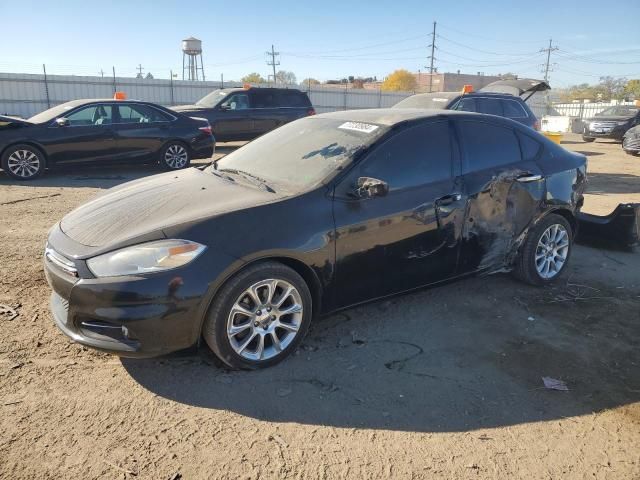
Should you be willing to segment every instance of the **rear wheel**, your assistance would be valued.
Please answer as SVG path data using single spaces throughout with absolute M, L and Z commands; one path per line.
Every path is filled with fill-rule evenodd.
M 597 139 L 593 137 L 587 137 L 583 135 L 582 137 L 583 141 L 587 142 L 588 143 L 594 142 Z
M 10 147 L 6 150 L 2 156 L 1 162 L 3 170 L 11 177 L 20 180 L 31 180 L 36 178 L 44 171 L 45 163 L 44 154 L 38 148 L 25 144 L 21 144 Z
M 190 163 L 190 157 L 188 149 L 183 143 L 177 142 L 171 142 L 162 149 L 160 157 L 160 164 L 164 169 L 171 170 L 179 170 L 188 167 Z
M 565 270 L 571 254 L 573 235 L 569 222 L 562 216 L 555 214 L 551 214 L 544 218 L 534 227 L 530 230 L 517 258 L 514 272 L 516 276 L 527 283 L 535 285 L 544 285 L 557 279 Z
M 210 348 L 228 367 L 242 369 L 255 369 L 268 367 L 282 361 L 296 349 L 306 334 L 312 315 L 312 299 L 307 285 L 300 275 L 289 267 L 276 262 L 265 262 L 250 267 L 234 276 L 222 289 L 212 303 L 203 328 L 203 337 Z

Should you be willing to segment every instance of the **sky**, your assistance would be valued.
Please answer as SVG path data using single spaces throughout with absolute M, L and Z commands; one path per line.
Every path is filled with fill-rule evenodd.
M 546 60 L 546 53 L 539 51 L 552 43 L 550 82 L 555 88 L 582 83 L 597 83 L 600 76 L 609 75 L 640 79 L 640 0 L 554 1 L 538 0 L 530 3 L 498 0 L 493 2 L 457 0 L 426 1 L 326 0 L 321 2 L 291 1 L 186 2 L 182 1 L 0 0 L 3 40 L 0 44 L 0 72 L 40 73 L 44 62 L 49 74 L 111 75 L 113 65 L 117 76 L 135 76 L 138 65 L 158 78 L 169 78 L 170 70 L 182 77 L 181 39 L 192 36 L 202 40 L 205 73 L 208 80 L 238 80 L 247 73 L 258 72 L 265 78 L 271 72 L 265 52 L 274 44 L 280 64 L 277 68 L 294 72 L 298 80 L 311 77 L 322 81 L 354 76 L 383 78 L 396 69 L 428 71 L 433 22 L 437 22 L 435 44 L 435 65 L 439 72 L 483 73 L 487 75 L 510 72 L 533 78 L 542 78 L 541 69 Z

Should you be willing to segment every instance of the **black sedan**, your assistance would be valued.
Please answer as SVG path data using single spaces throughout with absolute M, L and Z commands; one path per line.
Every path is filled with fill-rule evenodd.
M 51 229 L 45 254 L 45 272 L 53 291 L 51 305 L 58 327 L 73 340 L 91 347 L 128 356 L 157 355 L 188 347 L 202 337 L 220 359 L 234 368 L 258 368 L 275 364 L 296 349 L 314 317 L 364 302 L 470 275 L 512 270 L 522 280 L 540 286 L 552 281 L 566 270 L 586 177 L 586 157 L 567 151 L 528 128 L 508 119 L 472 113 L 410 109 L 377 109 L 325 114 L 292 122 L 240 148 L 203 170 L 193 169 L 143 179 L 119 186 L 73 211 Z
M 187 167 L 193 158 L 208 158 L 213 154 L 214 141 L 207 119 L 192 118 L 151 103 L 136 101 L 108 100 L 74 100 L 49 109 L 26 120 L 4 117 L 0 118 L 0 156 L 2 169 L 10 176 L 19 180 L 31 180 L 42 174 L 45 169 L 57 166 L 82 164 L 99 165 L 110 163 L 159 163 L 164 169 L 175 170 Z
M 640 108 L 634 105 L 616 105 L 608 108 L 597 114 L 592 118 L 584 121 L 583 141 L 588 142 L 593 142 L 598 138 L 612 139 L 622 141 L 627 131 L 635 126 L 640 124 Z

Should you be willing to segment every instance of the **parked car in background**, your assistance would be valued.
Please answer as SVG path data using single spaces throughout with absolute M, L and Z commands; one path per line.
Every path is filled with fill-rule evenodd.
M 637 156 L 640 155 L 640 125 L 631 128 L 624 134 L 622 146 L 623 150 L 628 154 Z
M 253 139 L 280 126 L 303 117 L 316 114 L 306 93 L 295 89 L 249 87 L 251 88 L 231 88 L 216 90 L 201 99 L 195 105 L 175 106 L 172 110 L 185 114 L 206 118 L 211 125 L 216 141 L 243 141 Z
M 545 82 L 537 80 L 521 79 L 523 80 L 503 80 L 491 83 L 477 92 L 473 92 L 465 87 L 465 92 L 434 92 L 413 95 L 404 99 L 391 108 L 419 108 L 457 110 L 502 116 L 511 119 L 536 130 L 540 130 L 540 122 L 526 103 L 527 99 L 536 92 L 547 90 L 551 87 Z M 524 99 L 520 96 L 528 94 Z
M 212 157 L 214 144 L 209 123 L 204 119 L 189 117 L 148 102 L 108 99 L 94 100 L 75 100 L 54 107 L 25 120 L 9 117 L 0 117 L 0 151 L 1 165 L 6 174 L 18 180 L 31 180 L 42 174 L 44 170 L 65 165 L 100 165 L 110 163 L 158 163 L 163 169 L 176 170 L 189 166 L 191 159 Z
M 584 121 L 583 141 L 592 142 L 599 138 L 612 139 L 622 141 L 625 134 L 630 128 L 640 124 L 640 107 L 633 105 L 616 105 L 608 108 L 597 114 L 592 118 Z
M 489 115 L 416 109 L 374 109 L 330 113 L 302 119 L 267 134 L 218 160 L 205 170 L 193 169 L 139 180 L 114 188 L 70 213 L 51 229 L 45 253 L 45 273 L 52 290 L 52 312 L 59 328 L 72 339 L 90 347 L 130 356 L 152 356 L 188 347 L 203 337 L 215 354 L 230 367 L 259 368 L 277 363 L 298 347 L 313 317 L 372 300 L 469 275 L 513 270 L 520 279 L 539 286 L 557 279 L 566 269 L 571 253 L 577 211 L 582 207 L 587 157 L 568 151 L 514 121 Z

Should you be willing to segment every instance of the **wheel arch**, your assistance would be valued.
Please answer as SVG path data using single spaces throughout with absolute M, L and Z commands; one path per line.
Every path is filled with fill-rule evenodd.
M 549 211 L 543 216 L 541 217 L 539 221 L 551 214 L 559 215 L 566 219 L 571 227 L 572 231 L 572 235 L 574 238 L 577 232 L 578 222 L 576 216 L 570 209 L 566 208 L 559 207 Z

